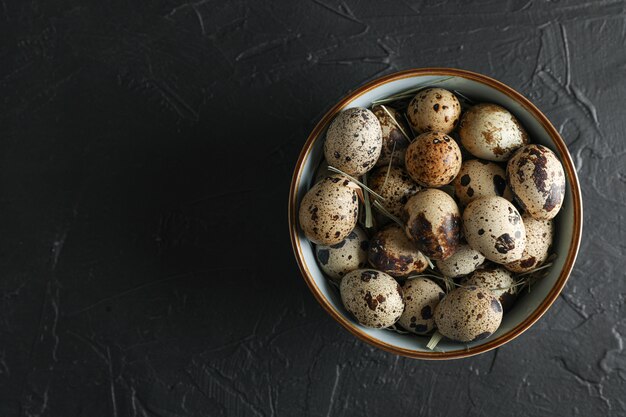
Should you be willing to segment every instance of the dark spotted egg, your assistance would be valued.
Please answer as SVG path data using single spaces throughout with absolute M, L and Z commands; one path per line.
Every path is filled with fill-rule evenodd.
M 456 252 L 445 260 L 440 260 L 436 261 L 437 268 L 444 276 L 454 278 L 470 274 L 475 271 L 478 266 L 482 265 L 486 258 L 479 252 L 466 244 L 462 244 L 458 248 Z
M 316 245 L 316 255 L 318 262 L 323 271 L 334 281 L 338 283 L 345 274 L 353 270 L 360 268 L 364 268 L 367 264 L 367 253 L 369 245 L 368 237 L 362 229 L 357 226 L 345 239 L 338 243 L 330 246 L 320 245 Z
M 421 335 L 429 333 L 435 327 L 434 318 L 434 312 L 437 305 L 445 295 L 441 288 L 434 282 L 426 278 L 413 278 L 406 281 L 402 288 L 405 305 L 404 311 L 398 322 L 405 330 Z
M 372 110 L 380 122 L 382 134 L 382 147 L 380 156 L 375 166 L 387 166 L 391 161 L 393 165 L 403 166 L 406 149 L 409 145 L 409 141 L 405 135 L 410 133 L 409 127 L 405 124 L 404 119 L 401 113 L 390 107 L 375 106 Z M 393 115 L 393 119 L 389 114 Z
M 405 170 L 399 167 L 393 166 L 388 169 L 388 167 L 381 167 L 376 169 L 370 174 L 368 174 L 368 186 L 375 192 L 385 199 L 380 203 L 392 214 L 397 217 L 401 217 L 403 208 L 409 198 L 419 191 L 422 188 L 414 182 Z
M 409 104 L 407 111 L 408 118 L 413 128 L 416 133 L 421 133 L 429 131 L 436 131 L 446 133 L 452 132 L 458 123 L 461 113 L 461 106 L 456 96 L 450 91 L 440 88 L 428 88 L 419 91 Z
M 521 258 L 526 244 L 526 234 L 524 224 L 519 213 L 512 203 L 501 197 L 485 197 L 470 202 L 463 213 L 463 224 L 465 238 L 470 246 L 484 255 L 487 259 L 500 264 L 511 262 Z
M 504 312 L 507 312 L 513 304 L 515 300 L 517 292 L 515 285 L 515 281 L 510 272 L 501 267 L 488 267 L 476 271 L 469 277 L 460 282 L 467 287 L 472 285 L 489 289 L 499 300 L 503 308 Z
M 379 270 L 395 277 L 405 277 L 411 274 L 419 273 L 425 270 L 428 266 L 428 262 L 422 253 L 416 248 L 414 243 L 406 235 L 401 226 L 394 224 L 390 224 L 376 233 L 371 240 L 368 255 L 369 263 L 375 268 Z
M 513 198 L 512 192 L 507 184 L 505 170 L 499 165 L 495 163 L 478 159 L 473 159 L 464 161 L 458 174 L 454 180 L 455 195 L 463 207 L 473 200 L 483 197 L 498 196 L 503 197 L 511 202 Z
M 410 144 L 405 155 L 405 165 L 408 172 L 415 182 L 423 186 L 432 187 L 439 187 L 450 183 L 457 175 L 461 167 L 462 161 L 462 157 L 460 149 L 455 140 L 446 134 L 439 132 L 428 132 L 420 135 Z
M 525 213 L 522 217 L 526 232 L 526 245 L 522 257 L 518 260 L 504 265 L 509 270 L 518 273 L 526 272 L 541 266 L 547 260 L 552 242 L 554 233 L 553 220 L 540 220 L 534 219 Z

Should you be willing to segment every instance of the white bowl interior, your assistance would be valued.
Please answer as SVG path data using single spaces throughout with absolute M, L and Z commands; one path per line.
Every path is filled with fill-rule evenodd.
M 529 133 L 532 142 L 544 145 L 551 149 L 563 160 L 563 156 L 559 153 L 548 133 L 534 116 L 520 104 L 494 88 L 476 81 L 459 77 L 415 75 L 407 78 L 391 81 L 366 92 L 347 104 L 345 108 L 361 106 L 368 108 L 373 100 L 387 97 L 411 88 L 436 82 L 436 86 L 457 91 L 478 102 L 492 102 L 505 107 L 515 115 Z M 464 344 L 441 341 L 435 351 L 447 352 L 463 350 L 483 344 L 500 336 L 514 328 L 538 308 L 555 284 L 564 265 L 572 237 L 574 220 L 573 199 L 570 185 L 568 180 L 564 203 L 555 222 L 555 238 L 551 252 L 558 254 L 547 276 L 533 286 L 530 292 L 518 298 L 513 308 L 506 314 L 500 327 L 492 336 L 483 340 Z M 364 333 L 385 343 L 413 351 L 424 352 L 430 351 L 425 347 L 430 337 L 422 337 L 414 335 L 403 335 L 385 330 L 368 328 L 360 325 L 347 313 L 343 306 L 337 289 L 330 284 L 317 264 L 313 246 L 300 231 L 298 236 L 304 259 L 316 285 L 335 310 L 350 321 Z M 323 157 L 323 141 L 325 134 L 325 129 L 316 140 L 311 151 L 303 162 L 301 180 L 296 186 L 299 206 L 301 198 L 311 186 L 315 176 L 315 172 Z

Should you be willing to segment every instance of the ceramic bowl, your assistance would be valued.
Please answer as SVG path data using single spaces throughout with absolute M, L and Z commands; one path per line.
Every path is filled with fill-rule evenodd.
M 332 317 L 355 336 L 377 347 L 396 354 L 423 359 L 451 359 L 465 357 L 485 352 L 498 347 L 512 340 L 529 328 L 548 310 L 563 288 L 571 272 L 578 252 L 582 229 L 582 203 L 579 183 L 571 157 L 563 140 L 545 115 L 521 94 L 504 84 L 486 76 L 464 70 L 443 68 L 424 68 L 404 71 L 382 77 L 366 84 L 344 97 L 326 113 L 310 134 L 304 145 L 294 170 L 289 197 L 289 225 L 293 250 L 304 279 L 317 300 Z M 298 225 L 298 208 L 301 199 L 314 181 L 315 172 L 323 157 L 323 145 L 326 128 L 338 112 L 344 109 L 357 106 L 368 107 L 373 100 L 384 98 L 403 91 L 434 82 L 439 87 L 455 90 L 479 102 L 492 102 L 507 108 L 519 119 L 530 135 L 532 142 L 544 145 L 553 150 L 562 162 L 566 175 L 566 192 L 563 206 L 555 222 L 555 239 L 552 251 L 558 255 L 547 276 L 534 285 L 531 291 L 519 298 L 513 308 L 504 317 L 500 328 L 488 339 L 464 344 L 442 340 L 433 352 L 425 347 L 430 338 L 411 335 L 404 335 L 386 330 L 366 328 L 358 324 L 343 307 L 338 290 L 330 284 L 317 264 L 314 251 L 314 245 L 307 240 Z

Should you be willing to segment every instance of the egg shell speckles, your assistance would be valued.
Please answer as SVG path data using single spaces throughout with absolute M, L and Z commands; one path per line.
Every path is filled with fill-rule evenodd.
M 459 209 L 453 198 L 443 191 L 435 189 L 424 189 L 410 198 L 403 210 L 403 217 L 406 225 L 405 232 L 416 244 L 417 248 L 427 256 L 433 259 L 446 259 L 456 251 L 460 243 L 461 235 L 461 221 Z
M 525 246 L 526 233 L 522 219 L 516 208 L 508 201 L 501 197 L 487 197 L 472 201 L 466 208 L 463 214 L 463 224 L 465 238 L 470 246 L 484 255 L 488 259 L 499 264 L 515 261 L 522 257 Z
M 418 92 L 409 104 L 407 111 L 408 118 L 415 132 L 420 133 L 431 131 L 437 131 L 445 133 L 451 133 L 458 123 L 461 113 L 461 106 L 456 96 L 450 91 L 440 88 L 428 88 Z
M 500 302 L 505 313 L 512 307 L 516 297 L 516 291 L 512 286 L 516 283 L 510 272 L 503 268 L 499 267 L 493 268 L 485 268 L 477 271 L 469 277 L 465 279 L 461 282 L 462 285 L 483 287 L 489 289 Z
M 386 199 L 380 203 L 392 214 L 397 217 L 401 217 L 403 208 L 409 198 L 419 191 L 422 188 L 415 183 L 404 169 L 392 166 L 388 171 L 388 167 L 382 167 L 378 168 L 368 175 L 368 186 L 375 192 Z
M 474 106 L 464 113 L 460 123 L 459 134 L 463 146 L 476 157 L 492 161 L 505 161 L 509 159 L 514 151 L 520 147 L 529 143 L 529 137 L 518 121 L 507 109 L 494 104 L 482 103 Z
M 448 293 L 435 309 L 435 323 L 440 333 L 453 341 L 468 342 L 485 339 L 494 333 L 498 328 L 502 320 L 503 312 L 501 304 L 491 291 L 480 287 L 473 286 L 469 287 L 459 287 Z
M 461 167 L 462 161 L 462 157 L 460 149 L 456 141 L 444 133 L 438 132 L 429 132 L 419 135 L 409 146 L 405 155 L 405 164 L 407 171 L 413 179 L 420 185 L 430 187 L 437 187 L 448 184 L 456 177 Z
M 370 265 L 379 270 L 395 277 L 405 277 L 411 274 L 422 272 L 427 268 L 428 263 L 424 255 L 419 252 L 414 243 L 406 235 L 401 227 L 395 224 L 391 224 L 380 230 L 372 237 L 368 253 L 368 258 Z
M 513 195 L 507 184 L 505 170 L 499 165 L 493 162 L 476 159 L 464 161 L 458 174 L 454 180 L 455 195 L 463 207 L 473 200 L 483 197 L 499 196 L 503 197 L 509 201 L 513 201 Z
M 409 141 L 398 126 L 399 123 L 406 134 L 410 134 L 410 130 L 406 125 L 403 117 L 401 113 L 390 107 L 384 106 L 395 118 L 395 122 L 381 106 L 375 106 L 372 110 L 375 115 L 378 119 L 381 126 L 382 136 L 382 146 L 381 153 L 375 166 L 387 166 L 391 160 L 393 155 L 393 165 L 403 166 L 406 149 L 409 145 Z
M 478 266 L 482 265 L 486 258 L 479 252 L 466 244 L 460 245 L 455 253 L 445 260 L 440 260 L 436 261 L 436 265 L 439 270 L 444 276 L 454 278 L 470 274 L 475 271 Z
M 384 328 L 390 326 L 398 321 L 404 309 L 403 293 L 399 284 L 389 275 L 373 269 L 360 269 L 348 273 L 342 280 L 340 286 L 341 299 L 345 307 L 357 320 L 362 325 L 374 328 Z
M 545 262 L 549 255 L 549 251 L 553 240 L 554 233 L 553 220 L 540 220 L 534 219 L 525 213 L 522 217 L 526 232 L 526 245 L 521 259 L 504 265 L 509 270 L 518 273 L 527 272 L 540 266 Z
M 554 153 L 545 146 L 533 144 L 524 147 L 518 150 L 509 161 L 507 165 L 507 179 L 516 199 L 522 208 L 534 218 L 539 219 L 552 219 L 557 215 L 562 205 L 565 193 L 565 177 L 562 165 Z
M 345 239 L 356 226 L 358 214 L 358 198 L 355 190 L 357 185 L 341 175 L 334 175 L 325 178 L 313 186 L 302 199 L 299 210 L 299 222 L 302 229 L 308 239 L 317 244 L 328 245 L 334 245 Z
M 429 333 L 435 327 L 434 318 L 434 312 L 436 307 L 440 300 L 444 298 L 445 294 L 437 284 L 430 280 L 425 278 L 408 279 L 402 287 L 405 306 L 404 311 L 398 322 L 403 328 L 410 332 L 421 335 Z
M 374 167 L 380 155 L 382 147 L 382 132 L 380 124 L 375 115 L 368 109 L 357 107 L 345 110 L 338 114 L 328 128 L 324 145 L 324 154 L 330 165 L 352 176 L 360 176 Z
M 366 267 L 367 265 L 367 256 L 369 245 L 369 241 L 367 236 L 361 228 L 357 226 L 344 240 L 334 245 L 329 246 L 317 245 L 316 250 L 316 255 L 318 263 L 324 272 L 334 281 L 338 283 L 345 274 L 353 270 Z

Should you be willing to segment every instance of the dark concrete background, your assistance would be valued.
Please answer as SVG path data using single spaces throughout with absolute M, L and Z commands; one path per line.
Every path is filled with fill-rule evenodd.
M 529 416 L 622 416 L 626 414 L 626 304 L 624 208 L 626 204 L 626 3 L 619 1 L 479 1 L 397 2 L 333 0 L 253 2 L 237 1 L 123 0 L 1 0 L 0 15 L 0 416 L 292 416 L 296 415 Z M 562 296 L 538 324 L 510 344 L 479 357 L 442 363 L 416 361 L 387 354 L 355 340 L 318 306 L 298 273 L 288 238 L 286 205 L 291 172 L 306 135 L 326 109 L 347 91 L 377 76 L 409 67 L 454 66 L 491 75 L 527 95 L 545 112 L 566 139 L 578 169 L 585 201 L 585 232 L 577 266 Z

